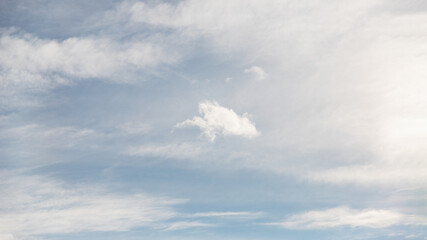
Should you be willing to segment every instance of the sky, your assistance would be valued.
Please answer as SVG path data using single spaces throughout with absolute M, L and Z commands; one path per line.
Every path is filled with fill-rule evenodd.
M 0 240 L 144 240 L 210 240 L 375 239 L 380 240 L 427 239 L 427 2 L 422 0 L 367 0 L 351 1 L 329 0 L 181 0 L 115 1 L 0 0 Z

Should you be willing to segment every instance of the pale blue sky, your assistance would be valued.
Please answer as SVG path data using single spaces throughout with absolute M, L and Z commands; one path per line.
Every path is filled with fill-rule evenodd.
M 425 1 L 372 0 L 352 1 L 214 1 L 208 0 L 154 1 L 19 1 L 4 0 L 0 5 L 0 239 L 15 240 L 122 239 L 196 240 L 215 239 L 427 239 L 427 96 L 427 10 Z

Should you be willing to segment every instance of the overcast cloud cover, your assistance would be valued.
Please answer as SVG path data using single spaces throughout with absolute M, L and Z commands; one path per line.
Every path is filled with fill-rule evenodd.
M 190 239 L 427 239 L 427 2 L 420 0 L 301 1 L 287 0 L 255 0 L 103 1 L 3 0 L 0 6 L 0 239 L 10 240 L 87 239 Z

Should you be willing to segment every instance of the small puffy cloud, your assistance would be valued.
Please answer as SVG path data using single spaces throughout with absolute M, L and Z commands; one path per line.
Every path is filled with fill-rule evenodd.
M 427 225 L 427 219 L 423 219 L 419 217 L 411 215 L 407 215 L 390 210 L 376 209 L 361 209 L 361 210 L 349 208 L 349 207 L 342 206 L 325 210 L 311 211 L 299 214 L 292 215 L 285 219 L 285 221 L 271 224 L 272 225 L 276 225 L 290 229 L 323 229 L 346 226 L 353 227 L 384 228 L 394 225 L 407 225 L 411 224 L 416 225 Z
M 200 128 L 204 135 L 205 135 L 212 141 L 214 141 L 217 135 L 221 134 L 226 136 L 229 135 L 239 136 L 247 138 L 252 138 L 258 136 L 260 133 L 256 128 L 254 124 L 249 120 L 246 113 L 241 116 L 237 114 L 231 109 L 220 106 L 217 102 L 213 101 L 207 101 L 199 103 L 199 112 L 203 117 L 196 116 L 192 119 L 188 119 L 176 125 L 177 127 L 196 126 Z
M 249 74 L 253 75 L 253 77 L 257 80 L 261 80 L 265 79 L 267 75 L 265 71 L 260 67 L 256 66 L 253 66 L 249 68 L 244 70 L 245 73 L 249 73 Z
M 129 148 L 126 152 L 127 155 L 136 156 L 147 156 L 156 157 L 171 158 L 182 159 L 193 158 L 205 151 L 202 148 L 196 145 L 188 143 L 183 143 L 179 144 L 175 144 L 155 145 L 147 145 L 137 146 Z

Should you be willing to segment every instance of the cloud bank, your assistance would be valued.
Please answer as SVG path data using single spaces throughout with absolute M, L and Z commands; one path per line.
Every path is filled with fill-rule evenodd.
M 8 105 L 25 105 L 26 101 L 19 99 L 19 95 L 41 93 L 58 86 L 71 84 L 78 80 L 91 79 L 101 79 L 116 82 L 130 82 L 135 81 L 136 73 L 152 68 L 161 64 L 169 64 L 176 61 L 178 55 L 170 51 L 166 51 L 165 47 L 145 39 L 136 39 L 120 42 L 102 36 L 73 37 L 62 40 L 50 39 L 43 39 L 29 34 L 19 33 L 12 30 L 2 32 L 0 39 L 0 81 L 2 85 L 0 95 Z

